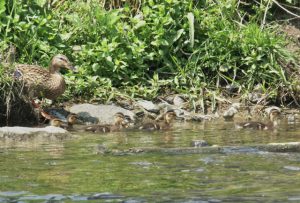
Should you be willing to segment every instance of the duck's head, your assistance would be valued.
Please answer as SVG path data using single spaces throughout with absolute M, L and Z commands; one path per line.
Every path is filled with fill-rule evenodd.
M 72 113 L 68 115 L 67 120 L 68 124 L 72 124 L 71 125 L 75 124 L 78 118 L 78 116 L 76 114 Z
M 50 121 L 50 125 L 53 126 L 57 127 L 61 127 L 63 122 L 59 119 L 58 119 L 54 118 L 56 119 L 51 119 Z
M 176 117 L 176 112 L 175 114 L 174 110 L 170 110 L 166 112 L 164 118 L 164 120 L 167 122 L 165 123 L 169 123 L 173 121 Z
M 280 115 L 280 111 L 279 111 L 275 109 L 273 110 L 271 110 L 269 114 L 270 119 L 271 121 L 275 121 L 279 119 Z
M 74 67 L 66 56 L 62 54 L 57 54 L 59 55 L 56 55 L 52 58 L 50 66 L 50 71 L 52 72 L 56 72 L 60 70 L 60 68 L 63 68 L 68 69 L 72 71 L 76 71 Z
M 119 112 L 114 115 L 115 125 L 122 126 L 127 128 L 128 127 L 130 122 L 132 121 L 130 117 L 120 112 Z

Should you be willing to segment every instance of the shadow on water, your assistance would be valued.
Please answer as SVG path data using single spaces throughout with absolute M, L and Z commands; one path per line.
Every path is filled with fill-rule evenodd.
M 172 131 L 158 132 L 150 132 L 132 131 L 98 135 L 94 134 L 79 134 L 70 139 L 29 139 L 25 141 L 11 142 L 0 140 L 0 202 L 14 202 L 51 201 L 68 202 L 90 200 L 116 202 L 275 202 L 300 201 L 299 189 L 300 185 L 300 153 L 273 153 L 254 150 L 228 151 L 221 153 L 180 154 L 174 155 L 159 153 L 142 153 L 134 155 L 123 155 L 101 154 L 97 153 L 100 145 L 112 149 L 126 149 L 134 147 L 160 147 L 165 148 L 190 146 L 192 140 L 205 139 L 209 144 L 226 145 L 241 145 L 277 142 L 299 141 L 300 135 L 300 126 L 283 124 L 276 132 L 254 131 L 238 131 L 233 128 L 233 123 L 213 122 L 185 124 L 177 123 Z

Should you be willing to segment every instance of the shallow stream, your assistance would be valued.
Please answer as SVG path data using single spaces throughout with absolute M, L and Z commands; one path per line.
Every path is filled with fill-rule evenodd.
M 180 154 L 174 155 L 162 153 L 143 153 L 128 155 L 101 154 L 101 148 L 115 149 L 122 150 L 137 147 L 159 147 L 163 148 L 184 147 L 190 146 L 192 140 L 206 140 L 210 145 L 233 146 L 243 146 L 274 142 L 289 142 L 300 141 L 300 123 L 292 124 L 282 123 L 277 131 L 236 130 L 233 123 L 229 122 L 208 121 L 210 122 L 184 124 L 180 123 L 174 124 L 173 129 L 165 132 L 149 132 L 133 131 L 103 134 L 90 134 L 74 133 L 74 136 L 63 139 L 51 137 L 37 140 L 33 138 L 24 141 L 0 140 L 0 202 L 69 202 L 91 200 L 98 202 L 128 202 L 132 203 L 143 202 L 300 202 L 300 153 L 276 153 L 246 150 L 218 153 Z

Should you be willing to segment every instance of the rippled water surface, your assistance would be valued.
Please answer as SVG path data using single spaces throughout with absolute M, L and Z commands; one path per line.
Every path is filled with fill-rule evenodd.
M 68 202 L 90 200 L 98 202 L 300 202 L 300 153 L 273 153 L 254 151 L 248 151 L 240 153 L 193 154 L 175 155 L 155 153 L 143 153 L 132 155 L 116 155 L 99 153 L 99 149 L 105 147 L 111 149 L 128 149 L 134 147 L 189 147 L 192 140 L 205 139 L 210 145 L 253 145 L 262 143 L 300 141 L 300 124 L 287 125 L 283 123 L 277 131 L 270 132 L 235 130 L 232 123 L 212 122 L 186 124 L 176 123 L 173 130 L 162 132 L 150 132 L 132 131 L 98 135 L 84 134 L 77 134 L 67 139 L 53 137 L 37 138 L 32 137 L 21 141 L 9 140 L 0 140 L 0 202 L 45 202 L 49 201 Z

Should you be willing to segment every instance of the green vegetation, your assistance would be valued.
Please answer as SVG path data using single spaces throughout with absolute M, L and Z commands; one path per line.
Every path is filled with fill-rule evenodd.
M 293 57 L 285 48 L 287 41 L 279 32 L 278 25 L 265 23 L 273 17 L 269 9 L 273 6 L 272 1 L 263 1 L 261 5 L 254 3 L 247 3 L 240 5 L 236 0 L 225 0 L 217 1 L 209 0 L 193 1 L 189 0 L 145 1 L 107 1 L 95 0 L 59 1 L 33 0 L 28 1 L 14 0 L 0 2 L 0 49 L 3 53 L 12 42 L 17 48 L 16 63 L 37 63 L 46 67 L 52 56 L 58 53 L 64 53 L 79 69 L 79 73 L 67 73 L 68 90 L 61 99 L 66 100 L 73 98 L 79 98 L 104 102 L 120 97 L 140 97 L 152 99 L 166 92 L 189 93 L 193 98 L 197 99 L 207 91 L 211 95 L 220 94 L 226 85 L 234 85 L 241 88 L 244 93 L 252 90 L 257 84 L 261 84 L 265 90 L 272 92 L 275 99 L 279 89 L 292 90 L 293 86 L 291 78 L 294 66 L 287 71 L 286 64 L 295 64 Z M 1 74 L 0 78 L 1 88 L 6 82 L 6 74 Z

